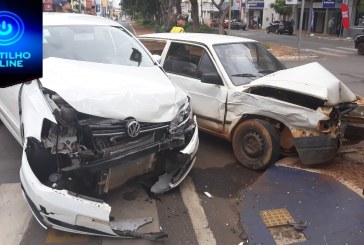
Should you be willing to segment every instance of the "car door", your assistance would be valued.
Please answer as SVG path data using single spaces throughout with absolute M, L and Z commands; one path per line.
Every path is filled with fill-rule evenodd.
M 224 85 L 222 80 L 207 50 L 202 46 L 176 42 L 172 42 L 170 45 L 162 64 L 163 67 L 171 79 L 188 92 L 191 97 L 191 103 L 193 111 L 196 114 L 198 122 L 200 128 L 217 132 L 222 132 L 224 128 L 225 116 L 225 109 L 227 94 L 227 89 Z
M 14 85 L 6 88 L 1 88 L 0 91 L 0 118 L 1 120 L 8 129 L 17 140 L 20 144 L 21 142 L 20 129 L 20 121 L 18 105 L 18 98 L 19 90 L 21 86 L 19 83 L 18 85 Z

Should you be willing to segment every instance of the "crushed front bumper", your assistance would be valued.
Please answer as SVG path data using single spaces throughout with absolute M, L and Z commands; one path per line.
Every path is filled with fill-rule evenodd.
M 308 137 L 302 137 L 294 139 L 294 144 L 298 153 L 300 159 L 303 164 L 311 165 L 321 163 L 327 162 L 331 160 L 335 157 L 339 147 L 340 143 L 338 139 L 327 136 L 312 136 Z
M 139 219 L 110 221 L 111 206 L 102 200 L 97 199 L 72 193 L 66 190 L 59 190 L 50 188 L 39 181 L 33 172 L 30 166 L 24 148 L 22 159 L 22 165 L 20 171 L 20 177 L 24 196 L 28 203 L 34 216 L 41 225 L 45 228 L 53 227 L 53 228 L 70 232 L 93 235 L 109 236 L 114 237 L 133 237 L 154 240 L 166 237 L 166 234 L 162 232 L 150 233 L 138 233 L 137 229 L 141 226 L 153 221 L 150 217 Z M 176 154 L 180 155 L 179 159 L 183 159 L 182 167 L 172 174 L 168 174 L 161 176 L 159 180 L 153 187 L 156 193 L 162 193 L 179 185 L 188 174 L 192 168 L 195 161 L 199 143 L 197 123 L 193 135 L 189 143 L 181 150 Z

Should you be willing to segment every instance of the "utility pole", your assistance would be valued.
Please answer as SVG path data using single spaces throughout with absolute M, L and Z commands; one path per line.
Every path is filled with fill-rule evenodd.
M 203 24 L 203 9 L 202 8 L 203 2 L 204 1 L 200 0 L 200 13 L 201 19 L 200 23 Z
M 230 35 L 230 31 L 231 25 L 230 27 L 231 21 L 231 0 L 229 0 L 229 12 L 228 27 L 228 35 Z
M 303 20 L 303 16 L 304 10 L 305 0 L 302 0 L 301 6 L 300 19 L 299 29 L 298 44 L 298 51 L 299 59 L 300 61 L 301 51 L 301 42 L 302 30 Z

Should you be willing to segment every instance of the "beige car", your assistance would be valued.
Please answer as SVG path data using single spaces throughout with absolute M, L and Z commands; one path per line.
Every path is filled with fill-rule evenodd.
M 363 98 L 355 94 L 336 77 L 318 63 L 312 63 L 298 67 L 288 69 L 258 42 L 254 40 L 231 36 L 199 33 L 172 34 L 168 33 L 141 35 L 139 39 L 152 53 L 160 56 L 160 64 L 172 80 L 187 91 L 191 97 L 192 111 L 196 113 L 199 129 L 232 142 L 233 150 L 238 161 L 243 165 L 252 169 L 264 169 L 277 160 L 280 155 L 293 155 L 297 153 L 304 164 L 316 164 L 326 162 L 334 158 L 344 138 L 358 138 L 363 137 Z

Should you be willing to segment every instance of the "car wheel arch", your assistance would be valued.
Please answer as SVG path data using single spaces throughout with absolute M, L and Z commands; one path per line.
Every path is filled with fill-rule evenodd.
M 282 122 L 276 119 L 270 117 L 259 115 L 254 115 L 248 114 L 250 115 L 245 115 L 236 123 L 235 124 L 230 132 L 229 139 L 229 141 L 233 142 L 233 138 L 239 125 L 249 120 L 259 120 L 271 125 L 276 130 L 277 136 L 279 139 L 279 150 L 278 148 L 279 154 L 280 154 L 284 156 L 290 156 L 295 155 L 297 154 L 296 149 L 293 143 L 293 138 L 292 133 L 290 128 Z M 264 169 L 265 167 L 261 168 Z
M 359 56 L 360 55 L 364 55 L 364 40 L 362 43 L 361 41 L 358 45 L 358 48 L 357 48 Z

